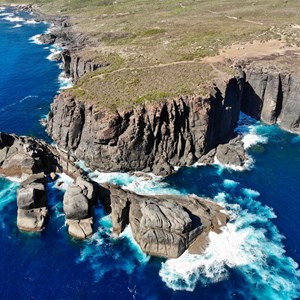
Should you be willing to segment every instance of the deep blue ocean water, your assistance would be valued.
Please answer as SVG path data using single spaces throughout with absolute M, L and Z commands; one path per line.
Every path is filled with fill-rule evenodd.
M 134 242 L 128 227 L 119 239 L 113 238 L 110 233 L 111 226 L 110 217 L 105 215 L 100 205 L 95 210 L 95 233 L 91 239 L 83 242 L 76 241 L 68 236 L 62 208 L 63 191 L 55 187 L 53 183 L 48 186 L 49 219 L 45 231 L 37 234 L 27 234 L 18 231 L 16 225 L 16 192 L 19 184 L 0 178 L 0 299 L 295 299 L 300 298 L 299 287 L 300 239 L 300 138 L 275 126 L 267 126 L 251 121 L 251 125 L 238 127 L 245 133 L 245 141 L 254 143 L 247 151 L 253 160 L 250 170 L 236 171 L 216 165 L 182 168 L 174 175 L 163 180 L 154 176 L 152 181 L 125 174 L 106 174 L 95 172 L 89 175 L 99 182 L 109 180 L 141 193 L 160 194 L 166 193 L 183 194 L 193 194 L 209 197 L 222 204 L 231 216 L 231 221 L 221 235 L 211 234 L 211 243 L 204 255 L 200 257 L 186 254 L 176 260 L 164 260 L 148 257 L 142 253 Z M 35 136 L 49 140 L 39 120 L 47 114 L 51 102 L 60 87 L 58 77 L 61 72 L 56 63 L 46 59 L 52 49 L 33 43 L 30 38 L 47 30 L 48 24 L 25 22 L 30 16 L 21 12 L 6 16 L 7 10 L 2 10 L 0 17 L 0 131 Z

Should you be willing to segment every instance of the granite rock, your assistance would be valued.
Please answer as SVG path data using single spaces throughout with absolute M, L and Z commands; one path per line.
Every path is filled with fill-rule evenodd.
M 155 196 L 144 196 L 131 192 L 110 184 L 101 184 L 100 193 L 100 199 L 104 205 L 111 213 L 113 229 L 113 234 L 118 235 L 123 231 L 127 224 L 130 224 L 134 238 L 144 252 L 150 255 L 163 257 L 174 258 L 178 257 L 185 251 L 191 247 L 193 254 L 199 254 L 203 252 L 207 244 L 199 239 L 205 240 L 209 231 L 221 232 L 221 227 L 226 225 L 228 221 L 228 216 L 222 212 L 222 207 L 206 199 L 189 196 L 175 196 L 171 195 Z M 197 243 L 196 251 L 193 247 L 194 243 Z

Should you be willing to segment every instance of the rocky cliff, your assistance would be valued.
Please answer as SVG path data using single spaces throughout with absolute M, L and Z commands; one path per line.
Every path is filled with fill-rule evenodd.
M 266 70 L 259 68 L 249 68 L 245 70 L 246 80 L 243 96 L 242 105 L 242 111 L 247 114 L 268 124 L 274 124 L 278 123 L 283 129 L 295 132 L 300 134 L 300 77 L 294 74 L 284 73 L 274 70 Z
M 126 225 L 130 224 L 135 239 L 143 251 L 151 255 L 174 258 L 179 256 L 188 249 L 193 253 L 200 254 L 207 246 L 209 242 L 208 235 L 210 231 L 219 233 L 229 220 L 222 207 L 206 199 L 193 196 L 175 196 L 171 195 L 157 196 L 142 196 L 110 184 L 103 184 L 99 185 L 88 178 L 82 176 L 76 170 L 74 161 L 68 159 L 68 165 L 64 155 L 60 158 L 61 154 L 55 147 L 48 146 L 45 142 L 35 139 L 0 133 L 0 174 L 18 175 L 22 180 L 17 195 L 17 225 L 20 230 L 34 232 L 43 230 L 48 211 L 47 206 L 47 180 L 57 180 L 55 172 L 59 172 L 65 168 L 69 171 L 76 180 L 74 184 L 69 185 L 64 195 L 63 207 L 69 234 L 76 238 L 83 239 L 93 235 L 93 208 L 98 202 L 99 197 L 107 211 L 111 213 L 113 226 L 113 233 L 118 236 L 124 229 Z
M 232 78 L 223 90 L 215 86 L 209 98 L 203 98 L 196 96 L 187 96 L 163 101 L 159 103 L 145 105 L 129 110 L 112 112 L 93 103 L 79 101 L 69 93 L 63 93 L 56 98 L 51 106 L 47 128 L 47 132 L 59 146 L 73 154 L 76 158 L 84 160 L 90 167 L 105 171 L 127 171 L 131 170 L 153 172 L 157 174 L 166 175 L 172 171 L 172 166 L 190 165 L 196 162 L 200 157 L 219 144 L 227 142 L 231 138 L 239 116 L 243 82 L 243 78 Z

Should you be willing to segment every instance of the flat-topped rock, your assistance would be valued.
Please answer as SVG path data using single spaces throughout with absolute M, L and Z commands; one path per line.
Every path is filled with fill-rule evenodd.
M 21 209 L 19 208 L 17 212 L 17 225 L 20 230 L 24 231 L 35 232 L 42 231 L 44 228 L 44 224 L 48 211 L 46 207 L 40 207 L 42 208 L 28 209 Z
M 93 233 L 93 229 L 92 227 L 93 223 L 93 219 L 91 216 L 90 218 L 78 220 L 68 220 L 67 218 L 68 232 L 69 234 L 74 237 L 78 239 L 85 239 L 92 235 Z

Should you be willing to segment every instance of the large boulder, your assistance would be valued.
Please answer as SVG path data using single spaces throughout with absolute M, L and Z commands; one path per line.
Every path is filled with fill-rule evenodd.
M 219 162 L 224 165 L 228 165 L 236 167 L 243 167 L 247 161 L 247 157 L 243 142 L 242 141 L 240 136 L 238 136 L 238 137 L 232 140 L 228 143 L 219 145 L 216 149 L 216 157 Z
M 78 176 L 75 184 L 69 186 L 65 193 L 63 203 L 63 208 L 66 216 L 68 227 L 68 231 L 70 235 L 76 238 L 84 239 L 89 236 L 93 233 L 92 226 L 93 222 L 92 211 L 92 206 L 95 202 L 97 198 L 97 190 L 95 186 L 92 181 L 87 178 L 85 178 Z
M 134 238 L 145 253 L 156 256 L 171 258 L 179 257 L 187 249 L 193 253 L 198 254 L 202 253 L 205 249 L 208 243 L 208 233 L 212 230 L 219 233 L 221 227 L 225 225 L 228 220 L 228 216 L 221 211 L 222 207 L 206 199 L 197 197 L 165 195 L 161 196 L 144 196 L 131 192 L 110 184 L 101 184 L 100 193 L 100 199 L 106 208 L 110 207 L 114 235 L 118 235 L 123 231 L 127 224 L 130 224 Z M 197 247 L 193 246 L 196 242 Z
M 92 226 L 93 222 L 93 218 L 91 217 L 86 219 L 80 220 L 67 220 L 68 230 L 69 234 L 74 237 L 78 239 L 84 239 L 92 235 L 93 233 Z
M 29 176 L 21 183 L 20 188 L 17 193 L 17 204 L 18 208 L 17 219 L 17 225 L 20 230 L 30 231 L 34 232 L 36 231 L 40 231 L 44 229 L 44 222 L 47 215 L 46 200 L 46 187 L 47 179 L 45 173 L 40 173 Z
M 83 193 L 83 191 L 79 186 L 75 185 L 70 185 L 65 193 L 63 201 L 63 208 L 67 219 L 78 220 L 88 217 L 89 213 L 89 203 L 88 199 Z
M 48 212 L 46 207 L 42 207 L 44 208 L 29 209 L 31 210 L 23 209 L 18 209 L 17 216 L 17 225 L 20 230 L 25 231 L 33 232 L 42 231 L 44 228 L 45 219 L 47 215 L 47 211 Z
M 245 165 L 248 159 L 241 136 L 237 136 L 237 137 L 231 140 L 227 143 L 218 145 L 218 147 L 209 151 L 206 155 L 202 156 L 198 163 L 199 164 L 213 164 L 217 161 L 219 163 L 223 165 L 234 167 L 239 167 L 243 168 Z

